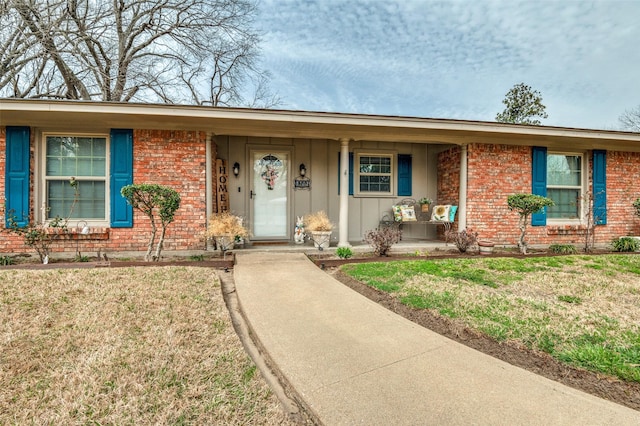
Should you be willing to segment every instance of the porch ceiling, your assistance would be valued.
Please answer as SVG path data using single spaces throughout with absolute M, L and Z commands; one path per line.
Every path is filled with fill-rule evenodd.
M 29 126 L 50 130 L 74 128 L 80 130 L 102 130 L 112 128 L 138 128 L 168 130 L 197 130 L 211 132 L 218 135 L 287 138 L 322 139 L 341 139 L 420 143 L 453 144 L 487 143 L 492 144 L 546 146 L 553 149 L 602 149 L 632 151 L 640 152 L 640 134 L 614 131 L 602 131 L 541 126 L 525 126 L 486 122 L 312 112 L 188 106 L 133 104 L 72 101 L 54 101 L 11 99 L 0 99 L 0 125 Z

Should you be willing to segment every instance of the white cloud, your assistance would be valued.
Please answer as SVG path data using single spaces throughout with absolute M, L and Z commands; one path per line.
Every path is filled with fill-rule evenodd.
M 441 2 L 401 0 L 342 1 L 334 0 L 298 1 L 264 0 L 260 5 L 262 12 L 260 23 L 265 33 L 263 48 L 264 65 L 273 75 L 273 89 L 283 97 L 286 108 L 311 110 L 453 118 L 491 121 L 502 108 L 501 100 L 513 84 L 524 82 L 541 92 L 550 117 L 544 124 L 574 127 L 611 127 L 617 125 L 617 118 L 624 110 L 640 104 L 640 86 L 637 75 L 640 68 L 640 56 L 638 52 L 640 1 L 569 1 L 515 2 L 509 1 Z

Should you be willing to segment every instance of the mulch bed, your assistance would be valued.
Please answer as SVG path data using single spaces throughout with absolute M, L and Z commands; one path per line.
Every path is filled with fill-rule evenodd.
M 117 260 L 78 262 L 61 261 L 57 260 L 47 264 L 42 264 L 35 260 L 24 261 L 13 265 L 0 266 L 0 270 L 5 269 L 57 269 L 64 268 L 71 269 L 110 268 L 122 267 L 159 266 L 182 266 L 205 267 L 228 270 L 233 268 L 235 264 L 235 257 L 232 253 L 226 255 L 225 258 L 208 258 L 204 260 L 169 259 L 161 260 L 157 262 L 147 262 L 139 260 Z

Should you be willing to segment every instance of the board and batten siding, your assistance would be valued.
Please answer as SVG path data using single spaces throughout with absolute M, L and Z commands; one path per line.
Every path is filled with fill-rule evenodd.
M 229 179 L 230 210 L 250 221 L 250 193 L 251 189 L 249 156 L 250 150 L 254 147 L 269 147 L 287 149 L 291 151 L 292 156 L 290 180 L 293 186 L 293 177 L 298 176 L 300 164 L 304 164 L 307 170 L 307 175 L 311 180 L 311 191 L 290 189 L 291 222 L 289 226 L 293 229 L 296 217 L 320 210 L 325 210 L 335 225 L 333 238 L 337 241 L 339 212 L 338 169 L 340 142 L 336 140 L 217 136 L 215 140 L 219 157 L 227 160 L 230 165 L 237 161 L 240 165 L 240 173 L 237 178 L 231 175 Z M 361 141 L 352 141 L 349 145 L 349 152 L 360 149 L 382 150 L 411 155 L 412 196 L 381 197 L 359 197 L 349 196 L 349 242 L 361 242 L 366 231 L 377 228 L 383 216 L 392 217 L 391 205 L 403 198 L 411 198 L 418 199 L 426 195 L 436 200 L 437 190 L 437 153 L 442 147 L 420 144 Z M 405 225 L 403 239 L 437 239 L 436 228 L 431 225 Z

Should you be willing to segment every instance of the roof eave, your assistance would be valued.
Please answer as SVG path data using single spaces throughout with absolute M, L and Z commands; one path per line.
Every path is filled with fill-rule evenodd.
M 74 101 L 60 101 L 13 99 L 0 99 L 0 125 L 22 125 L 49 129 L 68 128 L 71 122 L 75 128 L 139 128 L 163 130 L 197 130 L 210 132 L 219 135 L 290 138 L 367 140 L 418 143 L 441 143 L 456 144 L 483 143 L 513 145 L 539 145 L 554 148 L 566 148 L 569 142 L 572 147 L 588 149 L 601 148 L 640 151 L 640 134 L 627 132 L 538 126 L 530 126 L 488 122 L 321 112 L 206 107 L 198 106 L 141 104 Z

